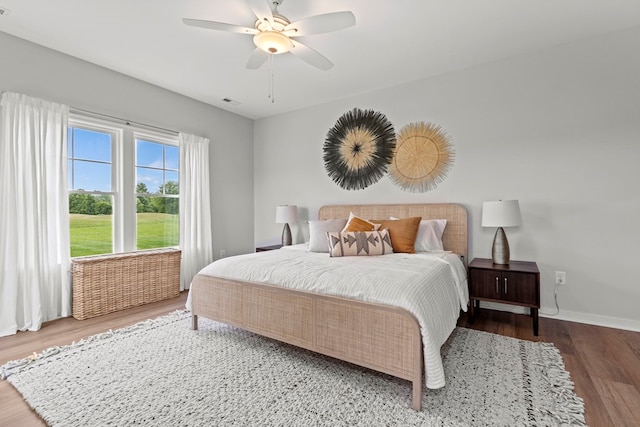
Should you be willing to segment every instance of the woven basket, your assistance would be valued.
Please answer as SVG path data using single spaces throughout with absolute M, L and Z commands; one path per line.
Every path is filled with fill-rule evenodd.
M 154 250 L 73 258 L 72 263 L 73 307 L 73 317 L 81 320 L 153 302 L 178 296 L 180 292 L 180 267 L 181 251 L 177 249 L 161 249 Z

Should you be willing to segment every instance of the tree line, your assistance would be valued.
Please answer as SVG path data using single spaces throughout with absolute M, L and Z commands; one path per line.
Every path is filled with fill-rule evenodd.
M 160 186 L 158 193 L 149 193 L 147 186 L 143 183 L 138 183 L 136 187 L 136 193 L 141 194 L 149 194 L 149 196 L 137 196 L 136 207 L 137 213 L 159 213 L 178 214 L 179 210 L 179 198 L 156 197 L 159 195 L 168 194 L 179 194 L 178 182 L 168 181 Z M 73 214 L 104 215 L 111 215 L 113 211 L 112 200 L 111 196 L 105 195 L 82 194 L 74 193 L 69 195 L 69 212 Z

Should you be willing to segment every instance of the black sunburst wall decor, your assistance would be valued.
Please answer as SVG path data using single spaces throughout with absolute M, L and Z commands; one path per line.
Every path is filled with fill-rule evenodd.
M 326 170 L 333 181 L 341 187 L 348 190 L 363 189 L 376 182 L 385 174 L 393 156 L 396 139 L 394 128 L 384 114 L 371 110 L 363 110 L 355 108 L 343 114 L 329 131 L 325 140 L 323 149 L 324 153 L 323 157 Z

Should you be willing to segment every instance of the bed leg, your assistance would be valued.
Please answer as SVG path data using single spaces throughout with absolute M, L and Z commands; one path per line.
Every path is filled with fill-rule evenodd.
M 413 379 L 412 383 L 413 387 L 412 400 L 412 407 L 416 412 L 421 410 L 423 394 L 423 378 L 426 378 L 425 368 L 423 358 L 423 350 L 421 334 L 416 321 L 416 331 L 414 337 L 414 362 Z
M 420 377 L 420 380 L 414 380 L 413 383 L 413 392 L 412 407 L 415 411 L 419 411 L 421 410 L 422 398 L 422 380 Z
M 198 316 L 194 314 L 192 314 L 192 325 L 191 329 L 194 330 L 198 330 Z

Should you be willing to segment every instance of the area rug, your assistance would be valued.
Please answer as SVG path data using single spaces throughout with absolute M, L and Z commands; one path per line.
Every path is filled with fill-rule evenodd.
M 9 362 L 0 368 L 0 375 L 12 383 L 32 408 L 51 426 L 255 426 L 528 426 L 585 425 L 583 401 L 576 396 L 559 352 L 552 344 L 531 342 L 458 327 L 442 349 L 447 385 L 441 390 L 424 390 L 422 412 L 411 410 L 410 383 L 202 318 L 198 332 L 190 329 L 190 313 L 181 311 L 126 328 L 101 334 L 68 346 L 51 348 L 34 358 Z

